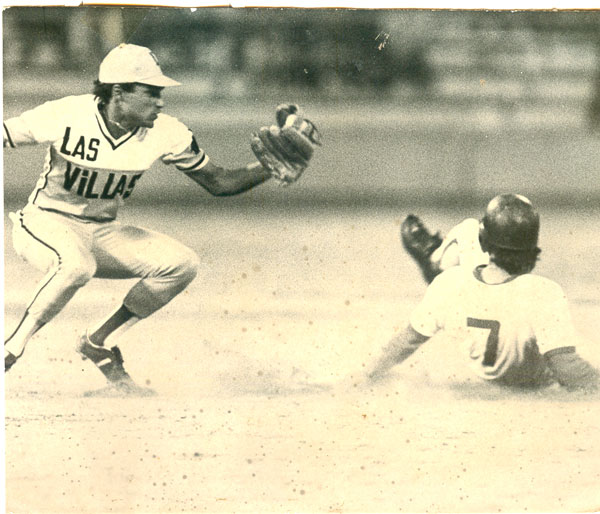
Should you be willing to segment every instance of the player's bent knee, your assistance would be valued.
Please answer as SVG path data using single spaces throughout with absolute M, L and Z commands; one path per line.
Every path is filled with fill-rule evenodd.
M 63 276 L 66 282 L 73 286 L 81 287 L 88 283 L 94 276 L 97 268 L 93 265 L 89 264 L 90 265 L 72 265 L 70 266 L 60 265 L 60 272 Z
M 190 250 L 183 255 L 182 258 L 177 266 L 178 274 L 182 283 L 188 284 L 192 282 L 196 277 L 199 271 L 200 263 L 198 256 Z

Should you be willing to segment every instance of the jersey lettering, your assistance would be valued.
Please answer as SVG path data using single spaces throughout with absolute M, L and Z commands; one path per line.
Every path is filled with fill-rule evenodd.
M 482 363 L 485 366 L 493 366 L 496 362 L 498 350 L 499 340 L 500 323 L 496 320 L 492 320 L 473 318 L 467 317 L 467 326 L 477 328 L 490 330 L 487 338 L 484 356 Z
M 86 153 L 85 137 L 82 135 L 79 139 L 74 148 L 70 151 L 67 147 L 69 140 L 71 131 L 71 127 L 66 127 L 61 147 L 60 148 L 60 152 L 66 155 L 75 157 L 77 156 L 88 161 L 92 162 L 96 160 L 98 156 L 98 145 L 100 144 L 100 140 L 96 138 L 90 139 L 87 149 L 89 151 Z
M 71 163 L 67 161 L 66 166 L 64 181 L 63 187 L 68 191 L 70 191 L 77 179 L 80 173 L 81 169 L 76 166 L 74 170 L 71 170 Z
M 96 138 L 92 138 L 89 143 L 88 148 L 91 153 L 86 156 L 86 159 L 91 162 L 95 161 L 97 159 L 98 153 L 98 145 L 100 144 L 100 140 Z
M 110 199 L 114 198 L 114 195 L 110 196 L 109 191 L 111 187 L 115 177 L 115 173 L 109 173 L 109 174 L 101 195 L 100 198 L 103 199 Z
M 127 190 L 123 193 L 123 198 L 128 198 L 131 194 L 133 192 L 133 188 L 134 188 L 137 181 L 141 176 L 141 174 L 136 175 L 132 176 L 127 187 Z
M 87 198 L 98 198 L 98 194 L 93 192 L 94 185 L 98 175 L 97 171 L 93 171 L 88 182 L 88 185 L 86 189 L 85 196 Z
M 122 195 L 124 192 L 127 179 L 126 175 L 122 175 L 119 180 L 113 192 L 110 196 L 110 198 L 114 198 L 117 194 Z
M 70 133 L 72 128 L 67 126 L 65 129 L 65 133 L 63 137 L 63 141 L 61 146 L 60 148 L 60 152 L 67 155 L 71 155 L 71 154 L 67 149 L 66 147 L 69 140 Z
M 74 149 L 73 150 L 71 155 L 74 157 L 78 156 L 82 159 L 86 158 L 85 157 L 84 153 L 85 145 L 85 140 L 83 136 L 81 136 L 78 141 Z
M 87 184 L 87 180 L 89 175 L 89 170 L 83 169 L 81 174 L 81 178 L 77 190 L 77 195 L 82 196 L 83 196 L 84 191 Z
M 104 186 L 95 189 L 96 183 L 100 174 L 96 171 L 91 171 L 77 167 L 73 167 L 71 163 L 67 161 L 63 186 L 67 191 L 71 191 L 76 182 L 79 180 L 76 190 L 77 195 L 90 199 L 113 199 L 118 195 L 126 198 L 131 195 L 137 181 L 142 175 L 138 174 L 131 176 L 128 181 L 128 175 L 121 175 L 114 189 L 110 191 L 115 180 L 116 174 L 112 172 L 108 173 Z M 103 192 L 99 193 L 100 189 Z

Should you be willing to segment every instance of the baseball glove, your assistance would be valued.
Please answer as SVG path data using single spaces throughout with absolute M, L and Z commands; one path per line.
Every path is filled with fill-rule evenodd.
M 400 233 L 402 243 L 405 249 L 413 258 L 417 263 L 427 283 L 429 283 L 440 273 L 440 269 L 430 259 L 434 251 L 441 246 L 443 240 L 439 232 L 434 234 L 430 233 L 419 217 L 409 214 L 402 223 Z
M 276 125 L 261 127 L 258 132 L 253 134 L 251 140 L 251 149 L 263 167 L 269 170 L 276 181 L 283 185 L 287 185 L 296 182 L 307 167 L 316 147 L 322 145 L 320 133 L 312 122 L 304 118 L 295 104 L 280 104 L 276 110 Z

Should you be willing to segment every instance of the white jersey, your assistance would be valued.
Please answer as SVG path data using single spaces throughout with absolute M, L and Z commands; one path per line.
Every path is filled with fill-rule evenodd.
M 450 230 L 440 246 L 436 249 L 432 255 L 431 260 L 437 263 L 442 271 L 457 265 L 462 265 L 472 269 L 478 265 L 489 263 L 489 255 L 481 249 L 479 238 L 479 220 L 472 218 L 467 218 Z
M 481 276 L 482 265 L 474 269 L 457 266 L 442 273 L 430 284 L 422 301 L 413 312 L 410 319 L 412 327 L 422 335 L 430 337 L 442 329 L 456 335 L 462 357 L 478 377 L 491 380 L 526 372 L 527 362 L 533 355 L 535 359 L 552 350 L 576 345 L 577 334 L 571 319 L 566 297 L 561 287 L 551 280 L 531 274 L 520 275 L 500 284 L 491 285 L 484 283 Z
M 158 158 L 166 164 L 174 164 L 182 171 L 191 171 L 202 168 L 208 161 L 208 157 L 197 145 L 190 130 L 175 118 L 164 114 L 159 114 L 152 128 L 138 127 L 118 138 L 112 137 L 98 108 L 98 99 L 90 95 L 72 96 L 48 102 L 4 122 L 4 146 L 16 147 L 23 144 L 50 143 L 43 171 L 28 202 L 43 209 L 64 213 L 81 218 L 101 221 L 114 219 L 120 206 L 131 194 L 137 182 Z

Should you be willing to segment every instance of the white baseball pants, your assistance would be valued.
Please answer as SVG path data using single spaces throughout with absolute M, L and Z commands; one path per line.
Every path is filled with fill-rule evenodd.
M 126 295 L 123 303 L 132 313 L 141 318 L 147 317 L 166 304 L 187 287 L 197 274 L 198 258 L 193 251 L 177 241 L 163 234 L 134 226 L 122 225 L 119 221 L 102 222 L 84 221 L 58 213 L 42 210 L 30 205 L 21 211 L 11 214 L 13 225 L 13 242 L 16 252 L 33 266 L 46 273 L 27 309 L 28 314 L 34 318 L 46 323 L 59 313 L 80 287 L 84 286 L 91 278 L 118 279 L 141 278 Z

